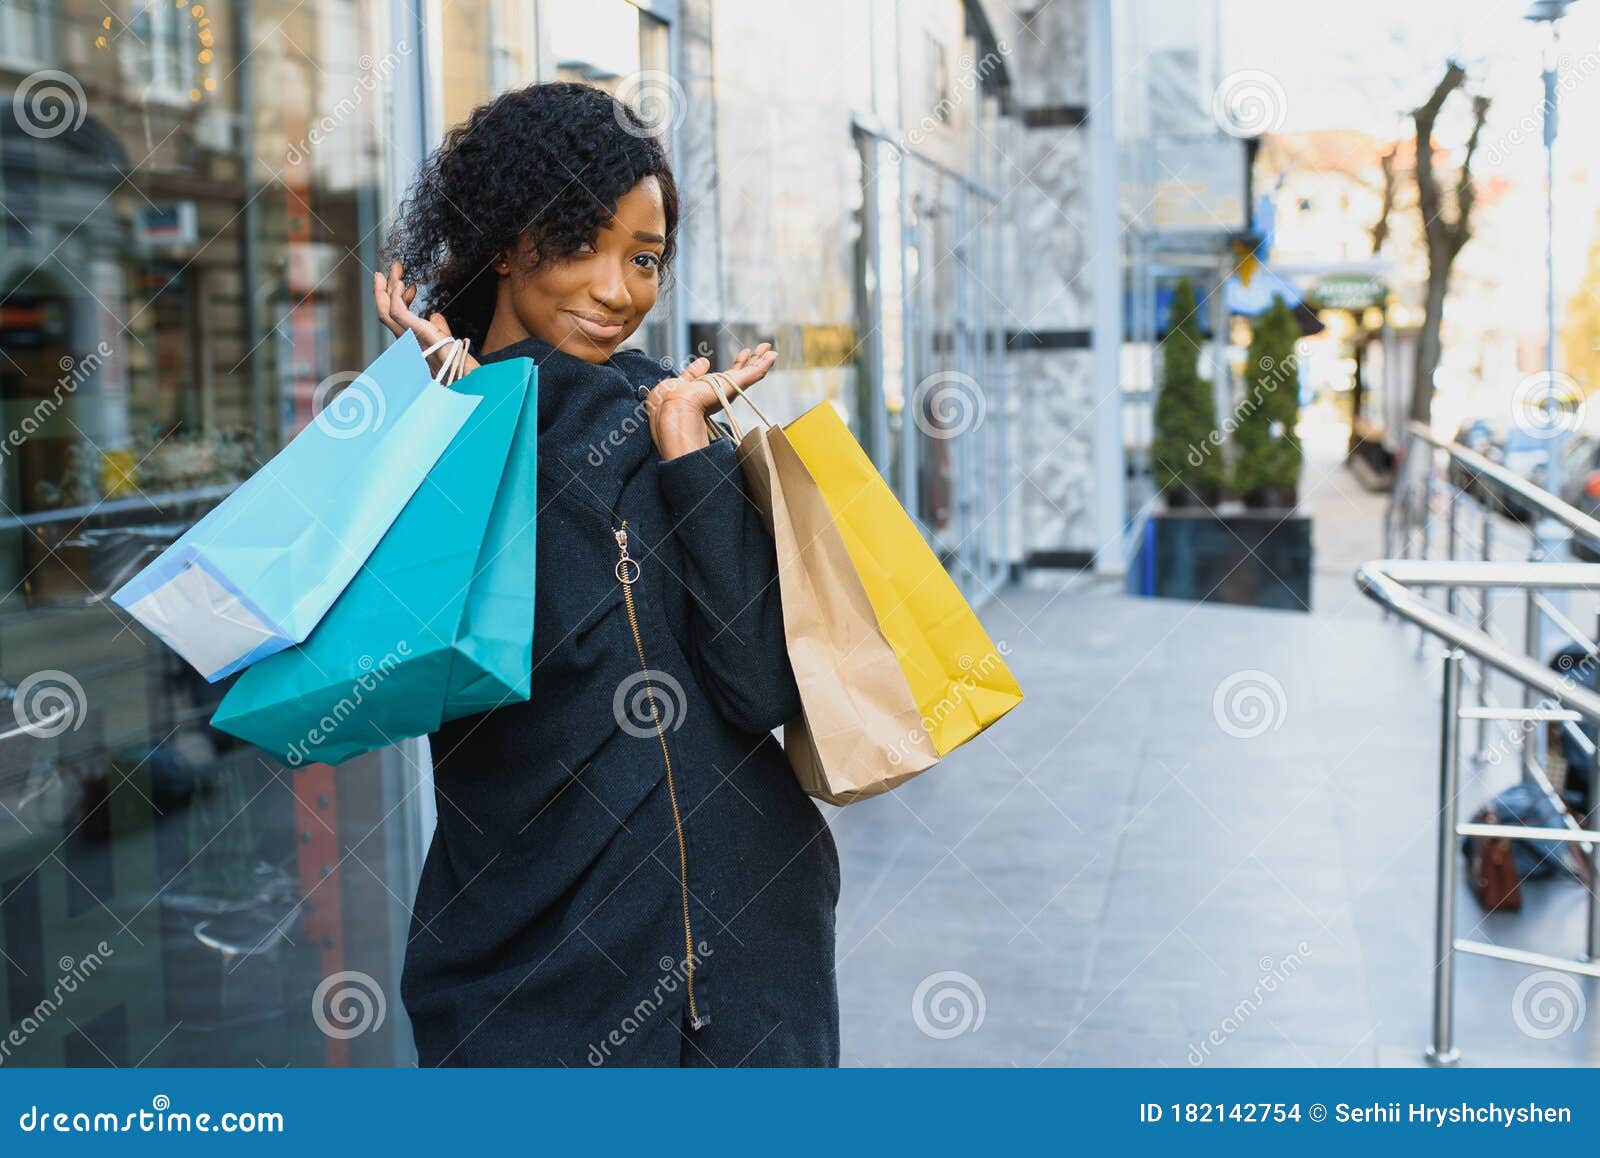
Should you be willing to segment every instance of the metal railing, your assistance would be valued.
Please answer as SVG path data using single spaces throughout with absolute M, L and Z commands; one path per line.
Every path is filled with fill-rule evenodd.
M 1572 672 L 1558 673 L 1546 661 L 1542 644 L 1547 623 L 1584 651 L 1584 667 L 1600 662 L 1600 641 L 1585 634 L 1547 593 L 1600 590 L 1600 565 L 1545 560 L 1553 528 L 1600 546 L 1600 523 L 1481 454 L 1438 438 L 1423 425 L 1414 424 L 1385 520 L 1385 552 L 1393 557 L 1363 565 L 1355 575 L 1357 587 L 1392 613 L 1445 642 L 1441 723 L 1435 987 L 1432 1038 L 1426 1057 L 1436 1065 L 1455 1064 L 1461 1054 L 1454 1040 L 1455 955 L 1463 953 L 1600 978 L 1600 832 L 1590 817 L 1578 818 L 1547 772 L 1544 727 L 1557 724 L 1593 759 L 1596 747 L 1581 727 L 1584 720 L 1600 728 L 1600 697 Z M 1589 863 L 1586 945 L 1582 957 L 1562 957 L 1457 937 L 1455 916 L 1462 836 L 1555 841 L 1578 845 Z M 1562 819 L 1560 829 L 1460 822 L 1458 815 L 1461 775 L 1461 723 L 1477 720 L 1478 759 L 1488 758 L 1488 727 L 1505 727 L 1524 780 L 1537 787 Z M 1532 531 L 1527 561 L 1494 561 L 1495 527 L 1502 524 L 1492 501 L 1483 502 L 1435 474 L 1437 451 L 1515 498 L 1547 526 Z M 1494 630 L 1495 594 L 1522 591 L 1523 648 L 1512 648 Z M 1506 677 L 1523 692 L 1520 706 L 1501 705 L 1492 693 L 1491 673 Z M 1436 501 L 1442 494 L 1445 505 L 1445 559 L 1431 558 Z M 1476 536 L 1462 526 L 1462 510 L 1476 509 Z M 1462 705 L 1463 682 L 1474 683 L 1476 704 Z M 1425 597 L 1428 590 L 1443 590 L 1443 607 Z M 1591 782 L 1588 806 L 1593 811 L 1600 786 Z M 1474 606 L 1464 606 L 1466 593 L 1474 596 Z M 1459 558 L 1464 547 L 1477 557 Z

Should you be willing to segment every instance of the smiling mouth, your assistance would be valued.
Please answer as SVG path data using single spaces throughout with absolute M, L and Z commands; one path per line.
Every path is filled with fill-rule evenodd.
M 621 333 L 625 323 L 621 320 L 611 320 L 603 316 L 572 311 L 567 311 L 579 328 L 586 336 L 599 341 L 607 341 L 617 338 Z

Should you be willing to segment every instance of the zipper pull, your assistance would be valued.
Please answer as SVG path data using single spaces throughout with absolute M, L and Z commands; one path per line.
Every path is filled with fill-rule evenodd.
M 614 569 L 618 581 L 626 587 L 631 587 L 640 576 L 640 564 L 629 556 L 627 543 L 626 520 L 624 520 L 621 527 L 614 530 L 613 534 L 618 546 L 619 557 Z

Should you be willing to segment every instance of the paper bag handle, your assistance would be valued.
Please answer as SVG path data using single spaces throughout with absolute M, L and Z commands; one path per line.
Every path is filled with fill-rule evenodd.
M 421 352 L 425 360 L 436 351 L 445 346 L 451 346 L 438 371 L 433 375 L 432 380 L 435 384 L 448 387 L 460 379 L 465 365 L 470 339 L 464 338 L 444 337 Z
M 744 437 L 743 431 L 733 413 L 732 398 L 740 398 L 750 407 L 765 428 L 769 428 L 774 425 L 748 395 L 742 391 L 734 391 L 730 399 L 731 384 L 725 372 L 713 371 L 704 376 L 716 393 L 736 441 L 742 441 Z M 720 436 L 720 432 L 715 431 L 716 425 L 708 414 L 705 419 L 714 430 L 714 436 Z

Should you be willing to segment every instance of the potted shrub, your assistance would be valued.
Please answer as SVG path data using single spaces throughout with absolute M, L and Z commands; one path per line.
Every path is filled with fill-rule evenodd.
M 1160 343 L 1161 357 L 1160 384 L 1155 406 L 1152 460 L 1155 483 L 1170 507 L 1213 506 L 1221 499 L 1225 472 L 1211 383 L 1202 377 L 1198 367 L 1201 339 L 1194 288 L 1188 277 L 1179 280 L 1172 301 L 1167 334 Z
M 1158 410 L 1157 471 L 1171 505 L 1146 519 L 1129 569 L 1129 590 L 1138 594 L 1302 611 L 1310 608 L 1312 559 L 1311 518 L 1293 512 L 1302 456 L 1295 430 L 1298 407 L 1298 378 L 1295 345 L 1300 333 L 1294 314 L 1280 299 L 1257 321 L 1245 375 L 1244 397 L 1229 417 L 1235 458 L 1234 487 L 1250 507 L 1232 511 L 1192 502 L 1196 495 L 1214 492 L 1222 464 L 1220 436 L 1215 435 L 1210 394 L 1183 390 L 1199 379 L 1177 320 L 1167 342 L 1164 387 Z M 1180 509 L 1179 492 L 1186 492 L 1192 504 Z M 1180 295 L 1192 303 L 1191 290 Z
M 1296 431 L 1299 409 L 1298 359 L 1294 347 L 1301 331 L 1292 310 L 1279 297 L 1256 321 L 1244 373 L 1244 392 L 1233 437 L 1236 454 L 1232 488 L 1250 507 L 1293 509 L 1304 457 Z

